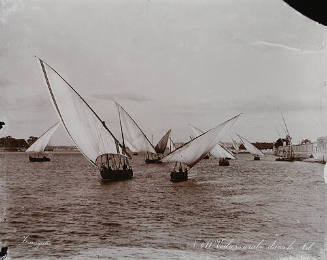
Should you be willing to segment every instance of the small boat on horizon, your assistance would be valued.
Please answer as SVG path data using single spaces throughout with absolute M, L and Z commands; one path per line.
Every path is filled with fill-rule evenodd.
M 144 161 L 147 163 L 161 163 L 161 158 L 166 150 L 170 136 L 171 130 L 170 128 L 165 135 L 161 138 L 155 147 L 154 147 L 157 154 L 157 158 L 152 159 L 148 158 Z
M 262 156 L 263 157 L 265 156 L 263 152 L 257 148 L 252 144 L 245 138 L 237 134 L 237 135 L 240 139 L 246 150 L 254 156 L 254 160 L 260 160 Z
M 228 166 L 230 165 L 229 160 L 231 159 L 235 160 L 236 159 L 233 155 L 231 151 L 230 151 L 221 144 L 219 142 L 204 158 L 204 159 L 208 159 L 209 158 L 209 154 L 218 159 L 219 159 L 219 166 Z M 195 137 L 200 135 L 204 133 L 202 130 L 190 124 L 190 126 Z
M 37 139 L 25 152 L 28 153 L 32 153 L 35 155 L 33 156 L 29 155 L 29 161 L 32 162 L 47 162 L 52 160 L 44 154 L 45 149 L 48 144 L 49 143 L 52 136 L 58 128 L 60 124 L 60 122 L 58 122 L 52 126 Z
M 150 141 L 143 131 L 136 122 L 131 116 L 119 103 L 115 101 L 121 119 L 121 123 L 122 131 L 126 134 L 124 134 L 126 145 L 133 153 L 146 152 L 145 163 L 161 163 L 160 159 L 160 154 L 156 150 L 156 149 Z M 166 146 L 170 132 L 169 130 L 162 139 L 166 140 L 165 148 Z M 159 144 L 157 150 L 161 150 L 161 146 L 160 139 Z
M 282 155 L 275 159 L 275 161 L 283 161 L 292 162 L 298 160 L 303 160 L 300 158 L 295 158 L 295 156 L 292 145 L 292 139 L 289 133 L 285 118 L 284 117 L 282 112 L 281 115 L 284 125 L 285 128 L 284 129 L 286 135 L 285 142 L 289 149 L 288 150 L 284 150 Z

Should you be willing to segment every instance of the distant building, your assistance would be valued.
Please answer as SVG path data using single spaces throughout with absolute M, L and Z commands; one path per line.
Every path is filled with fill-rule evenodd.
M 322 161 L 326 161 L 327 155 L 327 136 L 323 136 L 325 137 L 318 137 L 317 140 L 316 149 L 316 153 L 314 157 L 319 160 Z
M 290 149 L 292 149 L 292 152 L 296 158 L 308 158 L 312 157 L 320 161 L 326 160 L 327 156 L 327 136 L 323 137 L 318 137 L 316 142 L 311 143 L 311 142 L 302 143 L 302 144 L 291 145 L 287 145 L 284 142 L 282 146 L 278 146 L 275 150 L 275 155 L 280 156 L 285 156 L 289 154 L 290 153 Z

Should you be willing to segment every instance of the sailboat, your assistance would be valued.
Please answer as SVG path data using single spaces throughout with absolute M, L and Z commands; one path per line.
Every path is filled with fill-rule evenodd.
M 37 139 L 25 152 L 29 153 L 33 153 L 37 155 L 37 157 L 29 156 L 29 161 L 32 162 L 45 162 L 50 161 L 50 158 L 43 154 L 44 151 L 50 140 L 52 136 L 58 128 L 58 127 L 60 124 L 60 122 L 58 122 L 52 126 Z
M 133 171 L 129 164 L 128 157 L 125 147 L 121 144 L 91 107 L 71 85 L 54 69 L 49 65 L 38 57 L 47 86 L 55 109 L 67 133 L 83 155 L 95 166 L 99 169 L 102 180 L 107 181 L 119 180 L 132 178 Z
M 209 153 L 207 154 L 202 158 L 205 159 L 209 159 L 210 158 L 210 154 Z M 190 136 L 190 140 L 193 140 L 194 138 L 194 136 Z
M 149 140 L 142 130 L 135 121 L 119 103 L 115 102 L 121 119 L 122 132 L 124 132 L 125 142 L 127 147 L 133 152 L 146 152 L 146 156 L 145 163 L 160 162 L 160 157 L 154 157 L 154 155 L 157 155 L 155 148 Z
M 281 157 L 274 159 L 277 161 L 287 161 L 291 162 L 295 160 L 294 151 L 293 153 L 292 139 L 289 133 L 287 125 L 284 117 L 282 113 L 281 112 L 281 116 L 284 124 L 284 131 L 286 135 L 285 139 L 286 143 L 289 147 L 289 149 L 286 149 L 283 154 L 283 156 L 279 156 Z
M 242 143 L 248 152 L 252 154 L 254 156 L 254 160 L 260 160 L 260 156 L 263 157 L 264 157 L 264 154 L 257 148 L 252 144 L 245 138 L 241 136 L 238 133 L 237 135 L 240 139 Z
M 231 137 L 233 147 L 236 154 L 240 153 L 239 152 L 239 145 L 235 139 Z
M 172 139 L 171 140 L 171 136 L 170 138 L 169 136 L 167 146 L 169 150 L 169 152 L 171 152 L 176 149 L 176 147 Z
M 229 162 L 230 159 L 236 159 L 232 154 L 231 152 L 226 149 L 223 145 L 218 143 L 209 153 L 209 154 L 218 159 L 219 159 L 219 165 L 222 166 L 228 166 L 230 165 Z M 190 124 L 190 126 L 195 137 L 200 135 L 204 133 L 203 131 L 196 127 Z
M 225 128 L 228 125 L 238 118 L 240 114 L 239 114 L 202 134 L 196 137 L 183 145 L 162 158 L 162 162 L 175 162 L 174 168 L 170 175 L 171 177 L 171 181 L 186 181 L 188 178 L 188 171 L 209 153 L 216 145 L 219 141 L 221 133 Z M 179 170 L 177 171 L 175 170 L 178 163 L 179 163 Z
M 160 159 L 161 159 L 160 156 L 162 157 L 167 147 L 168 142 L 170 137 L 171 129 L 169 129 L 165 135 L 161 138 L 155 147 L 154 147 L 157 154 L 159 160 L 153 161 L 156 162 L 161 162 Z

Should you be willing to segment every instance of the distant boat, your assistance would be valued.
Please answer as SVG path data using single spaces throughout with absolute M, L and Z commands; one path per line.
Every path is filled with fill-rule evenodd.
M 231 123 L 239 117 L 239 115 L 234 117 L 213 128 L 191 140 L 162 158 L 162 162 L 175 162 L 174 168 L 170 175 L 171 177 L 171 181 L 186 181 L 188 178 L 188 170 L 190 169 L 202 159 L 214 148 L 219 141 L 222 130 L 229 124 Z M 177 164 L 179 164 L 179 171 L 176 170 Z
M 236 140 L 235 140 L 231 137 L 233 147 L 236 154 L 240 153 L 239 152 L 239 145 Z
M 252 154 L 254 156 L 254 160 L 260 160 L 260 156 L 263 157 L 264 157 L 264 155 L 262 151 L 261 151 L 252 144 L 245 138 L 237 134 L 237 135 L 240 139 L 242 143 L 248 152 Z
M 58 127 L 60 124 L 60 122 L 58 122 L 52 126 L 35 141 L 25 152 L 29 153 L 33 153 L 37 155 L 37 157 L 29 156 L 29 161 L 32 162 L 43 162 L 50 161 L 50 158 L 45 156 L 44 152 L 46 147 L 50 141 L 50 140 L 52 136 L 58 128 Z
M 231 152 L 224 147 L 220 144 L 218 144 L 208 153 L 219 160 L 219 165 L 222 166 L 229 166 L 229 162 L 228 160 L 232 159 L 236 159 Z M 204 133 L 203 131 L 196 127 L 192 125 L 190 125 L 191 128 L 194 135 L 194 137 L 196 137 Z M 209 157 L 208 154 L 207 156 Z
M 124 133 L 125 141 L 126 145 L 133 153 L 137 152 L 146 152 L 146 156 L 145 161 L 146 163 L 153 162 L 159 162 L 160 160 L 154 147 L 142 130 L 131 116 L 127 112 L 121 105 L 115 102 L 121 119 L 122 130 Z
M 148 163 L 161 163 L 161 160 L 160 160 L 166 150 L 169 138 L 170 138 L 171 129 L 169 130 L 168 130 L 166 134 L 161 138 L 155 147 L 154 147 L 158 157 L 157 159 L 145 161 Z
M 132 178 L 133 174 L 132 168 L 129 166 L 128 155 L 124 146 L 121 144 L 91 107 L 63 77 L 49 65 L 45 62 L 39 59 L 46 83 L 55 108 L 62 123 L 66 131 L 72 140 L 76 145 L 80 151 L 93 165 L 98 167 L 101 176 L 104 181 L 110 181 L 127 179 Z
M 285 139 L 286 143 L 286 146 L 288 143 L 289 149 L 284 150 L 283 155 L 275 159 L 277 161 L 283 161 L 292 162 L 299 159 L 296 159 L 294 153 L 292 143 L 292 139 L 289 132 L 286 122 L 286 121 L 282 113 L 281 112 L 281 116 L 284 124 L 284 130 L 286 135 Z
M 169 150 L 169 152 L 171 152 L 176 149 L 176 147 L 172 139 L 171 138 L 170 136 L 168 140 L 167 146 Z

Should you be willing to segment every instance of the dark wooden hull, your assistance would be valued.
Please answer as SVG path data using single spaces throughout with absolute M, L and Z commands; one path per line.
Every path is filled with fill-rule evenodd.
M 255 156 L 254 159 L 255 160 L 260 160 L 260 157 L 259 156 Z
M 295 161 L 295 158 L 284 158 L 280 157 L 282 158 L 276 158 L 275 161 L 284 161 L 291 162 Z
M 219 160 L 219 166 L 229 166 L 230 164 L 228 159 L 223 159 Z
M 188 172 L 178 172 L 173 171 L 170 175 L 171 179 L 172 182 L 176 182 L 187 181 L 188 179 Z
M 50 158 L 44 156 L 42 157 L 33 157 L 29 156 L 29 161 L 32 162 L 47 162 L 51 160 Z
M 145 158 L 145 163 L 149 164 L 156 163 L 163 163 L 160 161 L 162 160 L 158 158 L 154 159 L 147 158 L 146 160 Z
M 209 159 L 209 155 L 207 155 L 202 159 Z
M 100 174 L 101 176 L 103 181 L 115 181 L 131 179 L 133 177 L 133 173 L 132 169 L 127 169 L 125 170 L 121 169 L 117 170 L 107 169 L 102 169 L 100 170 Z

